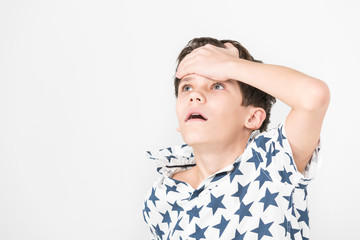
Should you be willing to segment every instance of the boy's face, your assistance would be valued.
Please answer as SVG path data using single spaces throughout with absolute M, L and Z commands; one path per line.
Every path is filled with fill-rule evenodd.
M 248 107 L 241 106 L 242 100 L 242 95 L 238 84 L 236 80 L 220 81 L 216 81 L 194 74 L 185 77 L 180 81 L 178 98 L 176 104 L 176 110 L 180 131 L 184 140 L 188 145 L 192 146 L 204 144 L 224 144 L 236 142 L 245 128 L 245 121 L 249 113 Z

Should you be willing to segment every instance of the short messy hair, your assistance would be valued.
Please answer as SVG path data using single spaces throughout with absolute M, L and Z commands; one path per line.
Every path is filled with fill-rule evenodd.
M 264 109 L 266 113 L 266 117 L 261 126 L 259 130 L 261 132 L 266 130 L 270 121 L 270 116 L 272 105 L 277 101 L 274 97 L 254 87 L 239 81 L 237 81 L 241 92 L 243 97 L 242 102 L 242 106 L 249 106 L 260 107 Z M 247 49 L 242 46 L 239 42 L 232 40 L 218 40 L 213 38 L 207 37 L 203 37 L 199 38 L 195 38 L 189 41 L 185 47 L 180 53 L 177 59 L 177 64 L 176 71 L 180 62 L 183 60 L 185 56 L 192 52 L 195 49 L 205 45 L 210 44 L 219 47 L 225 48 L 225 43 L 230 43 L 238 49 L 239 54 L 239 58 L 255 62 L 264 63 L 259 60 L 255 60 L 250 54 Z M 178 98 L 178 92 L 179 84 L 181 79 L 175 77 L 174 82 L 175 90 L 175 94 Z

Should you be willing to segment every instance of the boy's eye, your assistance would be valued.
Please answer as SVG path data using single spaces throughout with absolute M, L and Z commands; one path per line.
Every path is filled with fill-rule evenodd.
M 192 90 L 192 87 L 188 85 L 186 85 L 182 87 L 183 92 L 184 91 L 188 91 Z
M 225 88 L 224 87 L 222 84 L 218 83 L 217 83 L 213 85 L 213 89 L 217 90 L 221 90 Z

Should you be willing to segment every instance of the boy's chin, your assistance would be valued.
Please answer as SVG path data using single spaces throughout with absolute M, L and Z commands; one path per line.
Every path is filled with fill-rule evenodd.
M 207 143 L 195 141 L 184 141 L 186 144 L 194 148 L 194 147 L 202 145 L 205 145 Z
M 204 146 L 212 144 L 211 143 L 210 139 L 205 138 L 207 137 L 203 137 L 197 138 L 199 137 L 193 138 L 189 138 L 189 137 L 187 138 L 183 138 L 184 142 L 188 145 L 192 147 L 200 146 Z
M 187 137 L 183 137 L 184 142 L 188 145 L 191 146 L 199 145 L 200 144 L 204 144 L 205 142 L 204 143 L 204 138 L 200 139 Z

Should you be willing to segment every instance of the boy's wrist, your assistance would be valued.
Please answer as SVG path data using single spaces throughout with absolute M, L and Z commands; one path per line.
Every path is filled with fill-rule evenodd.
M 234 60 L 232 61 L 230 61 L 228 70 L 229 78 L 234 80 L 241 81 L 242 78 L 243 80 L 244 69 L 246 69 L 246 66 L 249 61 L 244 59 L 238 58 L 234 58 Z

